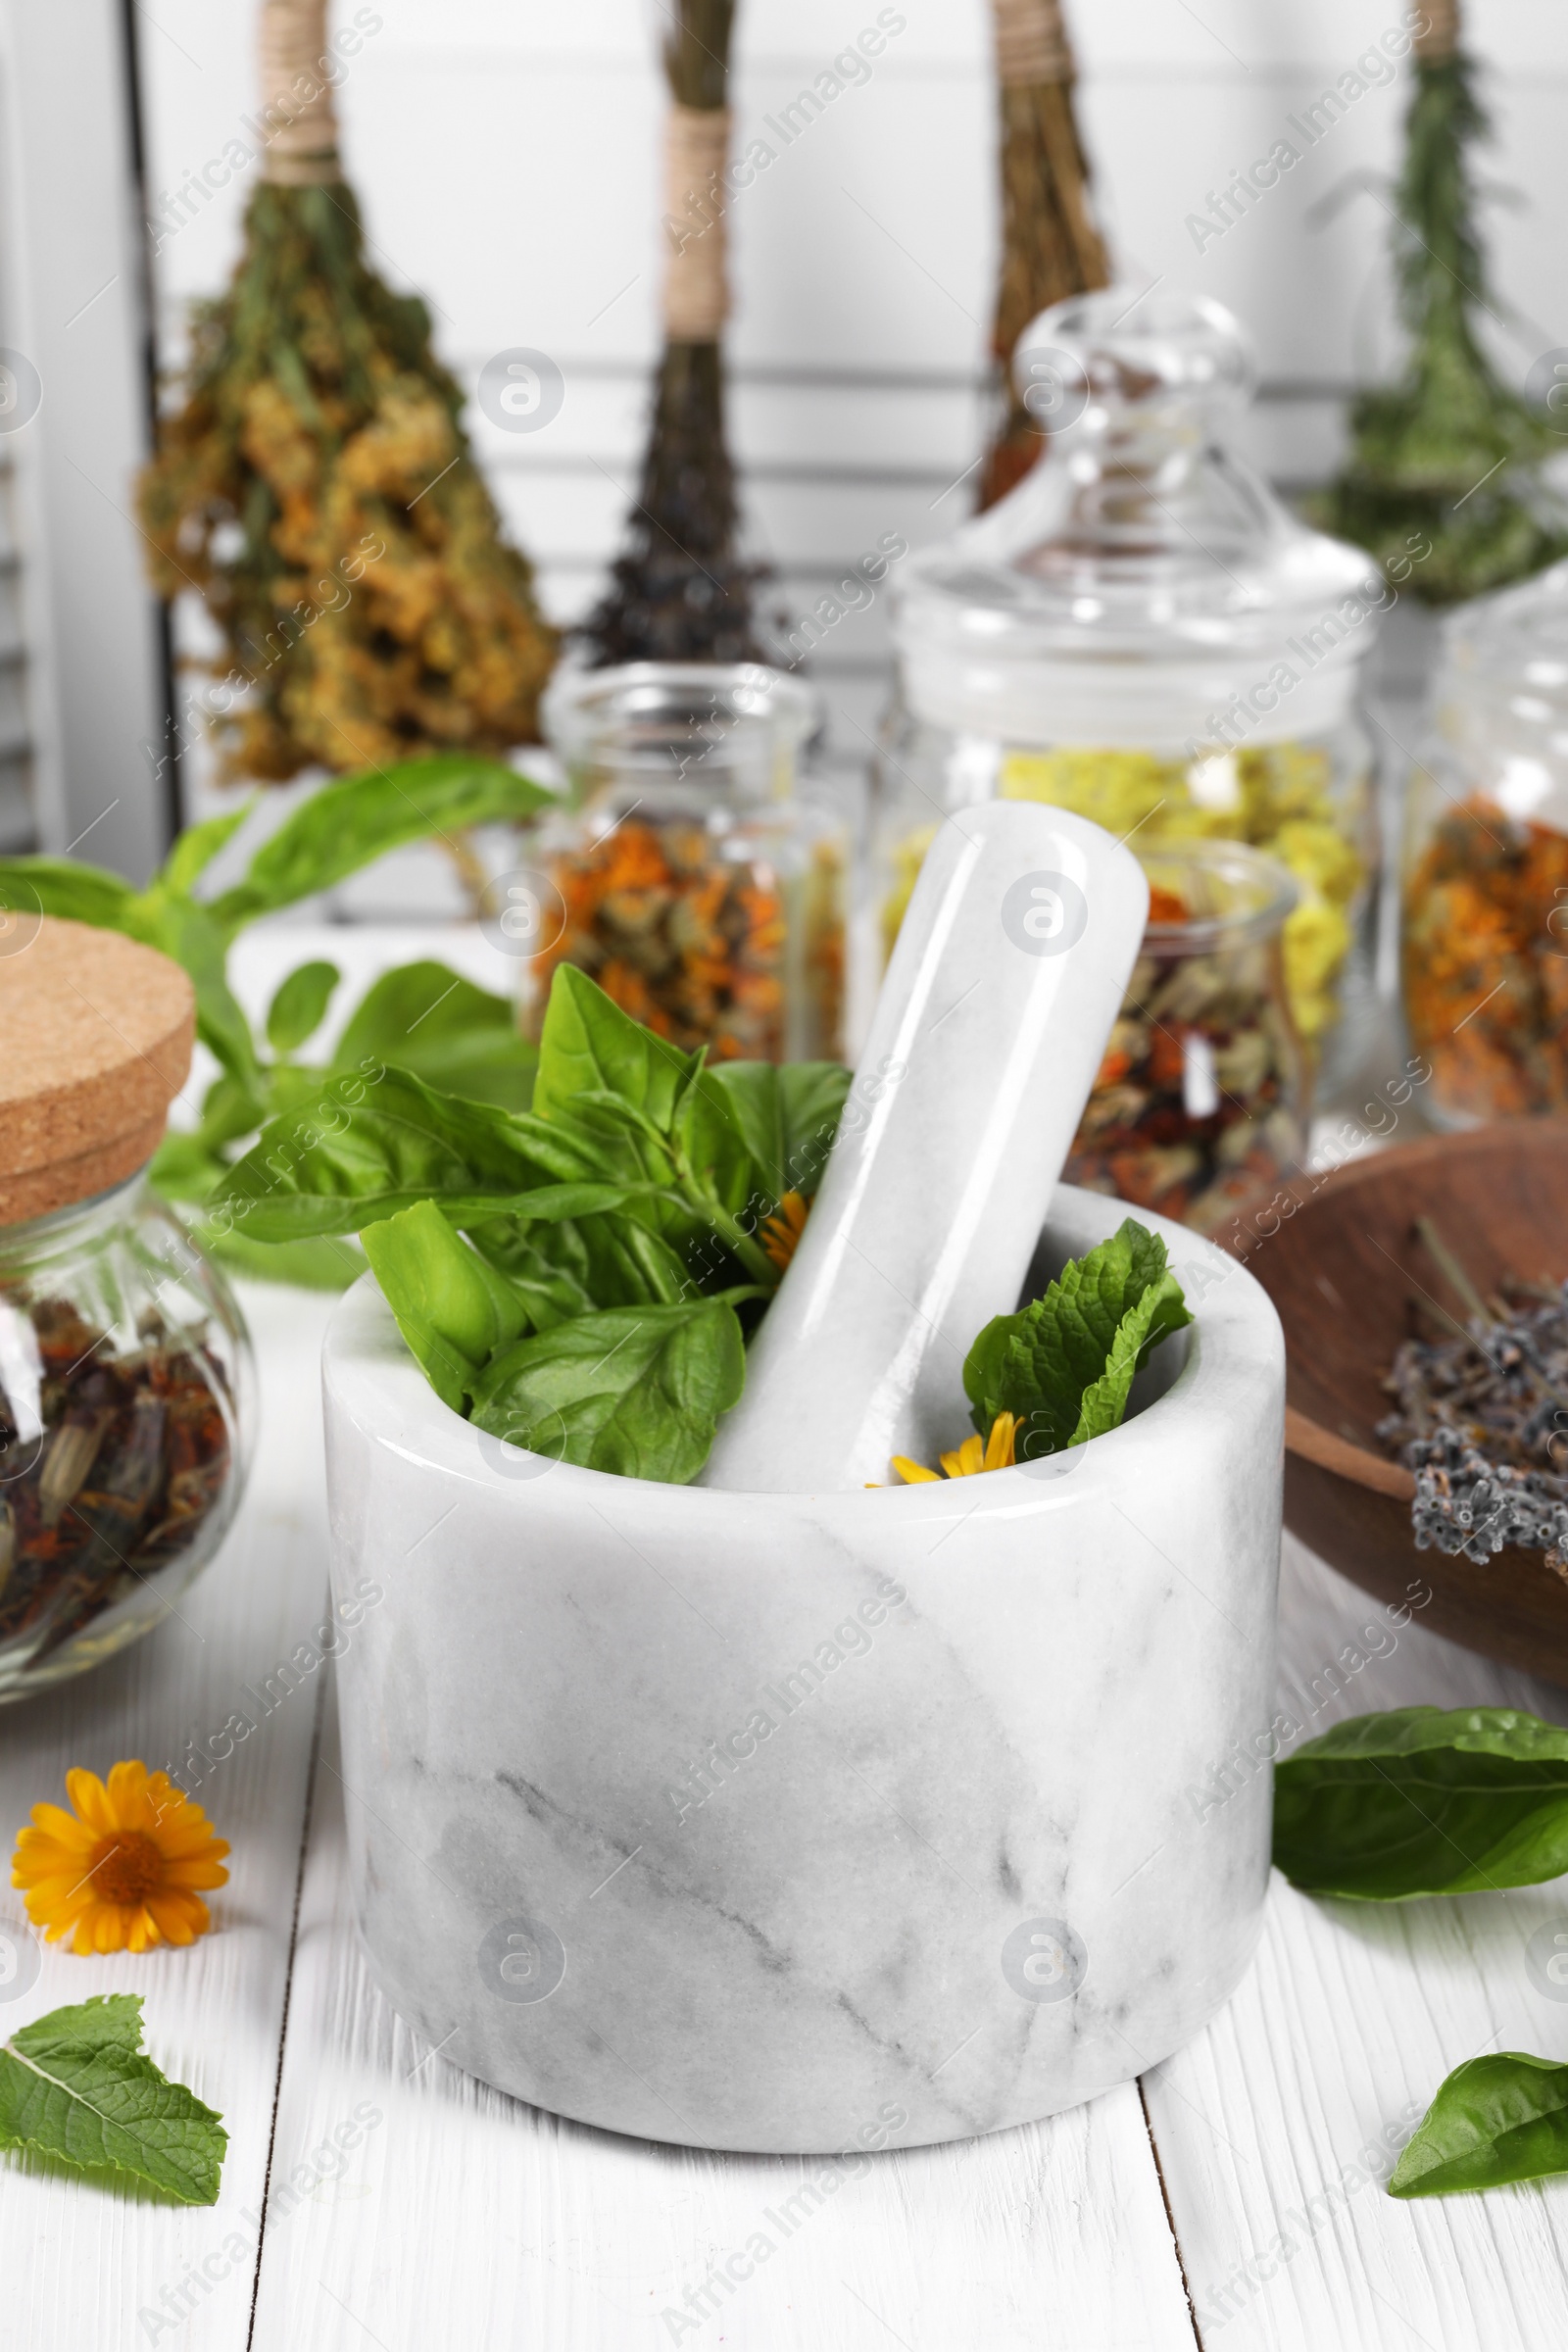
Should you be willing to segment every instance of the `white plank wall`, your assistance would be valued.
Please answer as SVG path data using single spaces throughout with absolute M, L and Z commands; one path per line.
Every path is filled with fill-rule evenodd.
M 508 435 L 478 416 L 472 430 L 510 525 L 541 565 L 546 604 L 564 621 L 585 612 L 617 542 L 642 445 L 649 368 L 657 346 L 658 6 L 588 0 L 562 12 L 535 0 L 375 0 L 381 24 L 350 66 L 340 98 L 347 158 L 382 270 L 431 300 L 440 351 L 467 387 L 492 352 L 522 345 L 552 355 L 566 379 L 562 411 L 539 434 Z M 735 202 L 732 427 L 756 541 L 776 565 L 784 610 L 797 614 L 886 530 L 922 546 L 961 520 L 983 427 L 980 388 L 995 272 L 996 197 L 989 15 L 981 0 L 900 0 L 906 21 L 862 85 L 849 88 Z M 1396 161 L 1403 83 L 1371 88 L 1254 213 L 1198 251 L 1186 216 L 1402 17 L 1401 0 L 1120 0 L 1115 8 L 1068 3 L 1083 69 L 1082 110 L 1113 248 L 1127 276 L 1188 286 L 1232 304 L 1257 335 L 1266 390 L 1247 435 L 1256 461 L 1290 484 L 1323 477 L 1341 446 L 1343 392 L 1390 358 L 1386 192 L 1373 185 Z M 1568 14 L 1549 0 L 1474 0 L 1468 11 L 1500 138 L 1490 171 L 1526 199 L 1488 212 L 1501 294 L 1498 359 L 1513 375 L 1568 337 L 1568 251 L 1557 233 L 1568 189 L 1560 123 L 1568 83 Z M 159 0 L 136 11 L 154 201 L 220 153 L 253 104 L 249 7 L 215 11 L 208 0 Z M 738 137 L 770 136 L 762 125 L 878 15 L 870 0 L 741 0 L 734 91 Z M 813 661 L 840 760 L 861 762 L 887 686 L 885 599 L 843 620 Z M 165 359 L 177 356 L 185 299 L 220 285 L 231 265 L 248 178 L 223 190 L 166 241 L 155 265 Z M 411 888 L 346 894 L 350 907 L 440 912 L 447 880 L 420 861 Z M 203 802 L 201 758 L 189 761 L 189 792 Z

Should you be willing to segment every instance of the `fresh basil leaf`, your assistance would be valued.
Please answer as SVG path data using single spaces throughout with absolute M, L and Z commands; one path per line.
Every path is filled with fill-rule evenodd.
M 141 2048 L 141 1996 L 115 1994 L 60 2009 L 18 2031 L 0 2049 L 0 2145 L 34 2150 L 82 2168 L 106 2168 L 136 2177 L 185 2204 L 214 2204 L 218 2198 L 227 2136 L 219 2116 L 182 2085 L 170 2082 Z
M 342 976 L 337 966 L 329 961 L 313 959 L 288 974 L 272 998 L 266 1019 L 267 1038 L 275 1053 L 291 1054 L 318 1030 Z
M 0 858 L 0 906 L 24 914 L 33 911 L 115 931 L 127 931 L 129 914 L 137 900 L 131 886 L 118 874 L 71 859 L 42 857 Z
M 660 1134 L 667 1134 L 681 1094 L 702 1065 L 702 1055 L 683 1053 L 623 1012 L 584 972 L 565 962 L 555 970 L 542 1030 L 533 1108 L 544 1119 L 578 1113 L 581 1098 L 590 1094 L 611 1095 L 646 1117 Z
M 782 1131 L 782 1191 L 797 1191 L 809 1200 L 816 1192 L 834 1144 L 854 1075 L 848 1068 L 834 1062 L 803 1062 L 782 1064 L 777 1073 Z
M 986 1434 L 1000 1411 L 1010 1411 L 1029 1424 L 1024 1449 L 1035 1455 L 1058 1450 L 1118 1424 L 1133 1376 L 1163 1339 L 1192 1320 L 1160 1239 L 1129 1218 L 1112 1237 L 1067 1266 L 1043 1297 L 1015 1314 L 996 1317 L 981 1331 L 964 1363 L 964 1382 L 977 1429 Z M 1124 1326 L 1137 1348 L 1128 1361 L 1116 1351 Z M 1146 1315 L 1127 1325 L 1127 1318 L 1151 1293 L 1153 1300 Z
M 431 1201 L 426 1200 L 367 1228 L 362 1245 L 402 1334 L 437 1394 L 454 1411 L 463 1412 L 491 1354 L 524 1331 L 528 1318 L 512 1285 L 457 1233 Z
M 203 1137 L 186 1133 L 167 1133 L 147 1169 L 151 1187 L 166 1200 L 196 1204 L 205 1202 L 227 1174 L 226 1164 L 209 1149 Z
M 132 935 L 168 955 L 184 968 L 194 986 L 198 1034 L 225 1071 L 261 1095 L 263 1080 L 250 1026 L 226 981 L 226 939 L 208 909 L 191 900 L 152 894 L 130 910 L 126 926 Z
M 1402 2198 L 1451 2194 L 1568 2173 L 1568 2065 L 1519 2052 L 1498 2052 L 1472 2059 L 1448 2074 L 1398 2159 L 1389 2182 L 1389 2194 Z
M 1121 1318 L 1103 1373 L 1082 1393 L 1077 1420 L 1069 1445 L 1084 1443 L 1118 1426 L 1124 1415 L 1133 1378 L 1157 1342 L 1190 1319 L 1176 1276 L 1167 1272 L 1158 1283 L 1152 1283 Z
M 360 1245 L 351 1238 L 309 1238 L 300 1241 L 263 1244 L 249 1240 L 240 1230 L 198 1222 L 193 1229 L 195 1241 L 232 1275 L 324 1293 L 342 1293 L 366 1271 L 367 1262 Z
M 536 1049 L 519 1034 L 514 1007 L 505 999 L 478 988 L 437 960 L 421 959 L 387 972 L 369 988 L 346 1026 L 332 1059 L 334 1068 L 354 1068 L 368 1060 L 385 1061 L 408 1070 L 450 1093 L 522 1111 L 530 1107 L 538 1056 Z
M 253 798 L 237 808 L 185 828 L 177 838 L 158 877 L 156 888 L 174 896 L 189 896 L 201 874 L 232 836 L 245 824 L 256 806 Z
M 1568 1871 L 1568 1731 L 1513 1709 L 1417 1707 L 1352 1718 L 1298 1748 L 1274 1768 L 1274 1861 L 1292 1883 L 1311 1893 L 1380 1901 L 1486 1890 L 1540 1883 Z
M 545 789 L 501 761 L 478 755 L 445 754 L 332 780 L 300 806 L 257 852 L 243 880 L 211 902 L 213 917 L 230 934 L 250 920 L 328 889 L 390 851 L 412 841 L 491 822 L 528 819 L 554 798 Z
M 586 1287 L 587 1255 L 573 1221 L 562 1220 L 543 1226 L 520 1227 L 506 1217 L 473 1220 L 466 1228 L 467 1239 L 507 1280 L 522 1303 L 530 1329 L 540 1332 L 599 1306 L 628 1302 L 620 1299 L 600 1299 Z
M 426 1198 L 444 1202 L 455 1213 L 460 1203 L 491 1203 L 491 1214 L 535 1189 L 550 1188 L 555 1196 L 535 1203 L 532 1215 L 575 1215 L 621 1202 L 627 1188 L 596 1180 L 592 1159 L 575 1152 L 563 1129 L 540 1130 L 550 1160 L 532 1149 L 522 1130 L 536 1124 L 494 1106 L 443 1096 L 407 1071 L 386 1068 L 313 1079 L 312 1091 L 284 1115 L 268 1123 L 255 1146 L 230 1171 L 223 1204 L 251 1238 L 262 1242 L 353 1231 Z M 561 1198 L 567 1187 L 576 1187 L 575 1205 Z
M 615 1475 L 685 1484 L 695 1477 L 708 1458 L 719 1414 L 737 1401 L 745 1381 L 745 1353 L 739 1322 L 728 1302 L 709 1300 L 686 1304 L 628 1308 L 583 1316 L 502 1349 L 486 1369 L 471 1416 L 477 1426 L 525 1449 Z

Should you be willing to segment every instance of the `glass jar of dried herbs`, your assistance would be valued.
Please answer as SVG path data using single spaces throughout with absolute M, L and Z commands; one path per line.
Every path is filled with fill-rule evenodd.
M 544 727 L 567 777 L 563 807 L 543 819 L 533 839 L 534 882 L 520 1006 L 524 1029 L 537 1037 L 553 971 L 564 960 L 586 970 L 624 1010 L 686 1052 L 706 1045 L 712 1059 L 841 1059 L 850 830 L 804 772 L 820 721 L 816 699 L 800 683 L 762 665 L 645 664 L 558 675 L 545 697 Z
M 1063 1173 L 1067 1181 L 1173 1217 L 1221 1242 L 1301 1164 L 1308 1102 L 1304 1058 L 1293 1018 L 1282 951 L 1284 930 L 1298 894 L 1283 866 L 1239 844 L 1196 844 L 1144 855 L 1152 898 L 1143 948 Z
M 1461 1127 L 1499 1117 L 1568 1110 L 1568 562 L 1525 584 L 1464 606 L 1446 622 L 1427 744 L 1412 770 L 1407 806 L 1402 932 L 1403 995 L 1410 1042 L 1433 1065 L 1429 1106 L 1439 1123 Z
M 899 684 L 878 765 L 872 854 L 883 949 L 889 951 L 926 849 L 945 815 L 989 797 L 1032 799 L 1072 809 L 1140 849 L 1203 840 L 1239 840 L 1285 864 L 1298 886 L 1282 944 L 1296 1032 L 1326 1095 L 1355 1066 L 1377 1017 L 1371 950 L 1378 841 L 1369 745 L 1355 709 L 1360 668 L 1394 593 L 1361 553 L 1299 525 L 1229 445 L 1255 372 L 1239 323 L 1213 302 L 1124 288 L 1075 297 L 1047 312 L 1020 339 L 1014 368 L 1025 403 L 1051 424 L 1046 454 L 1004 501 L 903 566 L 893 587 Z
M 225 1535 L 239 1498 L 252 1416 L 252 1374 L 243 1321 L 226 1286 L 144 1181 L 143 1170 L 163 1130 L 168 1104 L 189 1066 L 193 1021 L 190 984 L 175 964 L 137 943 L 74 923 L 27 916 L 24 909 L 0 924 L 0 1701 L 22 1697 L 97 1663 L 163 1621 Z

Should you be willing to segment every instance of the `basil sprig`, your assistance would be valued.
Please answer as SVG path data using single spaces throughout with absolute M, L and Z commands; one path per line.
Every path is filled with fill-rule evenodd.
M 580 1466 L 679 1484 L 696 1476 L 744 1379 L 743 1317 L 770 1295 L 781 1275 L 759 1231 L 788 1190 L 810 1195 L 824 1166 L 851 1079 L 832 1064 L 707 1066 L 627 1017 L 582 971 L 563 965 L 553 978 L 530 1110 L 461 1099 L 370 1056 L 351 1072 L 318 1073 L 228 1173 L 213 1212 L 255 1249 L 360 1238 L 407 1344 L 443 1400 L 494 1437 Z
M 331 963 L 314 960 L 288 975 L 274 996 L 259 1041 L 227 985 L 226 958 L 232 940 L 247 923 L 330 888 L 394 848 L 478 824 L 526 820 L 551 799 L 545 790 L 499 760 L 447 754 L 332 781 L 293 811 L 257 851 L 239 881 L 213 896 L 196 896 L 214 860 L 252 812 L 253 803 L 183 831 L 162 869 L 142 891 L 108 870 L 63 858 L 0 858 L 0 906 L 72 919 L 123 933 L 167 953 L 185 968 L 195 988 L 198 1034 L 220 1064 L 194 1132 L 169 1136 L 154 1162 L 151 1181 L 167 1199 L 199 1209 L 222 1186 L 238 1148 L 273 1117 L 309 1100 L 321 1075 L 294 1058 L 319 1028 L 341 976 Z M 471 1098 L 527 1108 L 535 1054 L 517 1033 L 512 1006 L 435 962 L 423 959 L 382 976 L 353 1014 L 329 1067 L 348 1073 L 371 1058 L 427 1075 Z M 239 1271 L 339 1289 L 364 1267 L 359 1251 L 342 1240 L 300 1238 L 263 1250 L 242 1232 L 203 1227 L 202 1238 Z

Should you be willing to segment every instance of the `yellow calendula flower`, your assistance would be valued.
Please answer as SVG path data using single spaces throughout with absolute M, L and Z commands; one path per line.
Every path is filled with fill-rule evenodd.
M 147 1951 L 164 1941 L 186 1946 L 211 1927 L 210 1912 L 197 1891 L 223 1886 L 229 1875 L 220 1862 L 230 1846 L 215 1836 L 206 1815 L 162 1771 L 149 1775 L 143 1763 L 125 1760 L 112 1767 L 107 1786 L 93 1773 L 76 1768 L 66 1776 L 73 1813 L 46 1802 L 32 1808 L 32 1826 L 21 1832 L 13 1861 L 13 1885 L 24 1890 L 28 1917 L 56 1942 L 71 1935 L 71 1948 L 77 1954 Z
M 939 1483 L 940 1475 L 952 1479 L 1014 1465 L 1015 1460 L 1014 1444 L 1020 1418 L 1004 1411 L 997 1415 L 984 1442 L 978 1434 L 966 1438 L 957 1449 L 941 1454 L 941 1474 L 905 1456 L 894 1456 L 891 1464 L 904 1484 Z
M 808 1213 L 808 1204 L 800 1193 L 792 1189 L 784 1194 L 775 1211 L 761 1222 L 759 1232 L 762 1246 L 770 1260 L 782 1270 L 787 1269 L 792 1260 Z

